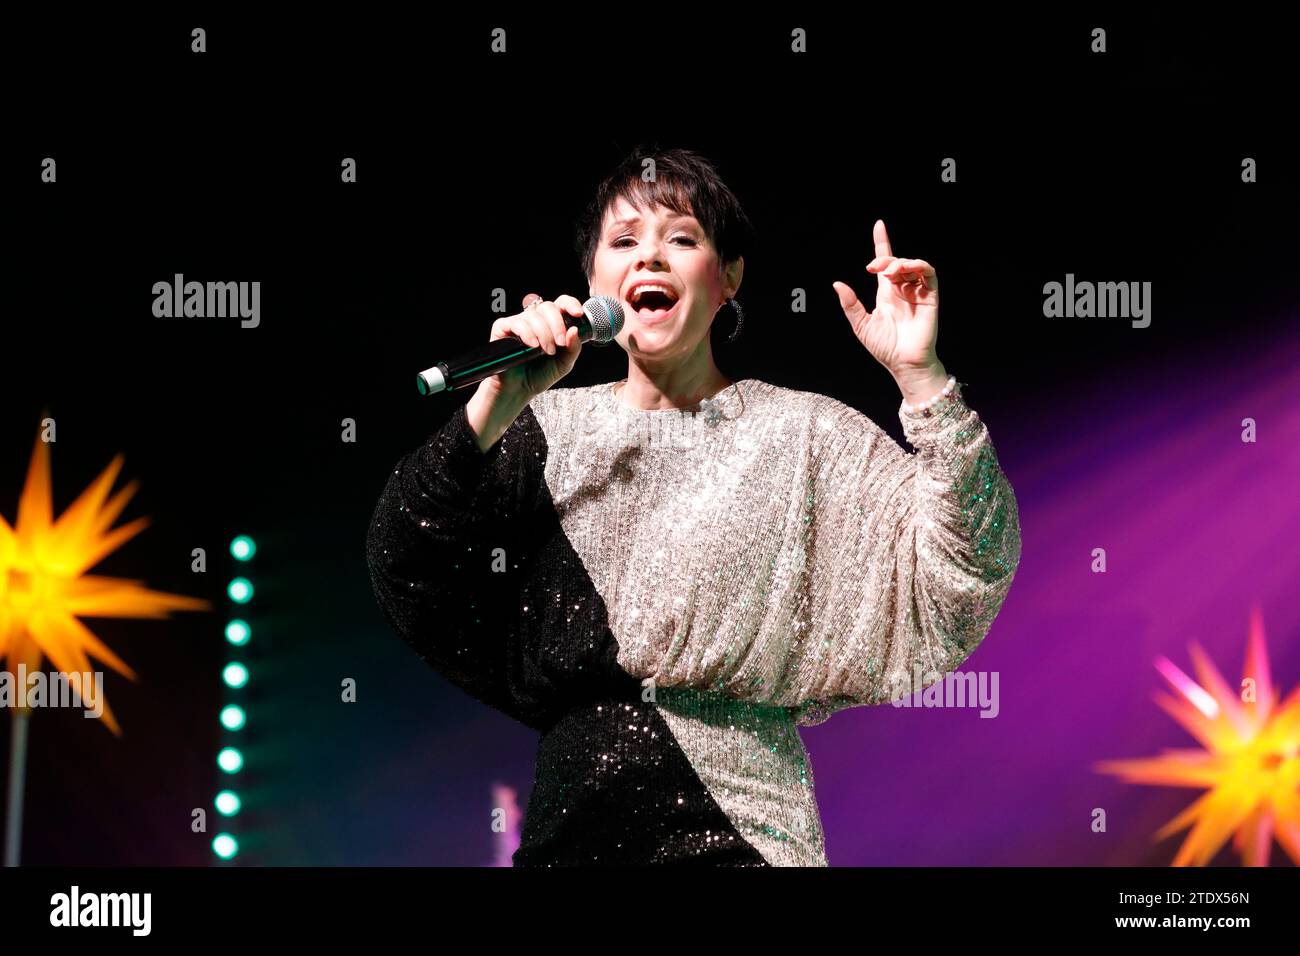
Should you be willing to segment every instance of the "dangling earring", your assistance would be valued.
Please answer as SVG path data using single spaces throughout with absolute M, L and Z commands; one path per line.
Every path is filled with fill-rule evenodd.
M 736 324 L 734 329 L 728 338 L 728 342 L 734 342 L 740 336 L 743 326 L 744 318 L 744 314 L 740 304 L 734 297 L 727 298 L 727 303 L 731 305 L 736 315 Z

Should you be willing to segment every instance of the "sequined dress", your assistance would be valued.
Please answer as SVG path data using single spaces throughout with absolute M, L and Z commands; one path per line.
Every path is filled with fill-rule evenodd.
M 744 378 L 695 411 L 635 409 L 621 402 L 612 385 L 552 389 L 536 397 L 485 454 L 477 448 L 463 407 L 395 465 L 368 528 L 367 555 L 374 591 L 387 621 L 431 666 L 470 695 L 540 732 L 535 778 L 514 863 L 518 866 L 620 864 L 827 865 L 809 757 L 797 730 L 846 707 L 875 704 L 928 685 L 959 666 L 984 638 L 1010 587 L 1021 551 L 1017 506 L 983 423 L 958 390 L 922 415 L 899 410 L 910 453 L 860 411 L 827 396 Z

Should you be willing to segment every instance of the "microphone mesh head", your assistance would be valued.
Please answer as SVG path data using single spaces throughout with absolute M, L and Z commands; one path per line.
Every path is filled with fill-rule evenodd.
M 592 330 L 591 343 L 604 345 L 613 340 L 622 329 L 624 322 L 624 313 L 620 302 L 612 297 L 604 296 L 595 296 L 584 302 L 584 310 L 589 320 Z

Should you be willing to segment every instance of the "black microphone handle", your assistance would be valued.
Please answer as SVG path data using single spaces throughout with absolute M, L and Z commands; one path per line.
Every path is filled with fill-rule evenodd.
M 528 346 L 520 339 L 512 334 L 467 350 L 448 361 L 438 363 L 434 368 L 417 376 L 417 386 L 421 394 L 425 395 L 440 391 L 462 388 L 546 354 L 544 349 L 538 346 Z M 580 317 L 564 313 L 563 317 L 566 328 L 578 327 L 580 339 L 585 342 L 591 338 L 592 328 L 585 312 Z

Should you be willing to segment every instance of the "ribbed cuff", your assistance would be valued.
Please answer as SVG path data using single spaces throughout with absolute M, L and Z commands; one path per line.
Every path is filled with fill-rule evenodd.
M 978 420 L 964 400 L 963 383 L 957 382 L 951 393 L 921 412 L 909 412 L 906 408 L 906 402 L 901 402 L 899 408 L 899 418 L 908 441 L 915 447 L 933 446 L 945 436 L 945 432 L 953 430 L 958 423 L 969 424 L 972 418 Z M 964 429 L 954 436 L 963 440 L 968 437 Z

